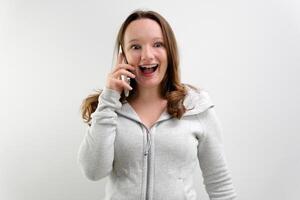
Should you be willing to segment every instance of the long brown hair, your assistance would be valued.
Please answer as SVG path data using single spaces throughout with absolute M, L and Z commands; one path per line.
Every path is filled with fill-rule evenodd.
M 183 101 L 187 93 L 186 85 L 187 85 L 194 89 L 198 89 L 191 85 L 181 83 L 180 79 L 179 64 L 179 56 L 177 44 L 175 36 L 173 31 L 171 27 L 167 21 L 158 13 L 153 11 L 135 10 L 126 19 L 121 26 L 118 33 L 115 45 L 115 58 L 119 51 L 119 47 L 123 47 L 124 41 L 124 36 L 126 29 L 131 22 L 135 20 L 147 18 L 155 21 L 161 26 L 165 46 L 167 53 L 167 60 L 168 64 L 166 73 L 160 84 L 160 93 L 163 98 L 167 99 L 167 112 L 172 116 L 176 118 L 180 119 L 186 111 L 186 109 L 183 104 Z M 88 97 L 83 100 L 81 107 L 82 117 L 85 123 L 89 123 L 91 119 L 91 114 L 96 110 L 98 103 L 98 98 L 102 91 L 101 89 L 94 94 L 89 95 Z M 124 92 L 121 93 L 120 101 L 123 103 L 130 100 L 136 96 L 136 90 L 137 84 L 135 80 L 136 79 L 132 79 L 130 84 L 133 89 L 130 92 L 128 97 L 126 99 Z

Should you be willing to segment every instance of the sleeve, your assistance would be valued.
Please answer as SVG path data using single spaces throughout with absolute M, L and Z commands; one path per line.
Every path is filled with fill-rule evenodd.
M 219 120 L 216 114 L 214 106 L 211 107 L 199 115 L 198 114 L 203 129 L 203 133 L 199 141 L 198 150 L 198 154 L 199 164 L 202 172 L 203 180 L 204 185 L 210 199 L 211 200 L 231 200 L 236 199 L 237 195 L 233 185 L 231 176 L 228 168 L 226 162 L 223 145 L 222 128 Z
M 106 176 L 111 172 L 113 164 L 114 156 L 114 144 L 116 132 L 117 122 L 117 114 L 114 110 L 121 108 L 120 95 L 117 91 L 108 88 L 104 88 L 102 92 L 99 96 L 98 104 L 96 110 L 91 115 L 91 126 L 87 127 L 85 135 L 80 145 L 77 158 L 77 161 L 82 171 L 89 180 L 96 181 Z

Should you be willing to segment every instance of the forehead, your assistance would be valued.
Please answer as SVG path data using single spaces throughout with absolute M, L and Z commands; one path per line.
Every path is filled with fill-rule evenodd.
M 157 38 L 159 38 L 163 39 L 163 36 L 162 31 L 159 24 L 155 21 L 151 19 L 137 19 L 139 20 L 135 20 L 130 23 L 127 28 L 124 35 L 124 42 L 127 43 L 131 41 L 132 40 L 137 40 L 141 41 L 150 40 Z

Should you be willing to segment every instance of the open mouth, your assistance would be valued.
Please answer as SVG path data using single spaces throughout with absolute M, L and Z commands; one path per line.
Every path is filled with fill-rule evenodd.
M 158 64 L 154 64 L 150 65 L 146 65 L 140 66 L 139 67 L 142 72 L 142 73 L 146 74 L 150 74 L 154 72 L 155 72 L 158 67 Z

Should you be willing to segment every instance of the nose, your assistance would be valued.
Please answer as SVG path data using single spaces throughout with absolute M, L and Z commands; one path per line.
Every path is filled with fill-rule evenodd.
M 150 46 L 146 45 L 143 49 L 142 47 L 141 58 L 141 60 L 144 61 L 152 61 L 154 59 L 154 55 L 153 50 Z

